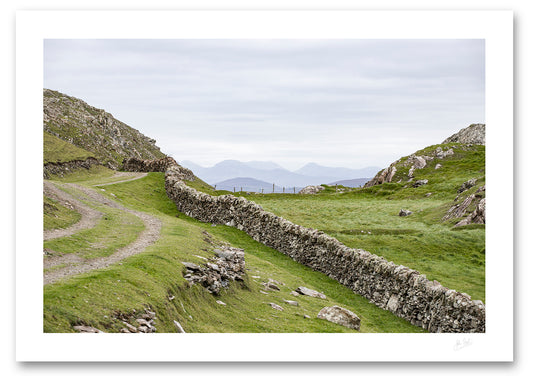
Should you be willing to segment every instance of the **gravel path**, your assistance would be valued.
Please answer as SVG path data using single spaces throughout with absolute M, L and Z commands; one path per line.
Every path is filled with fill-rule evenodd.
M 145 228 L 138 236 L 134 242 L 124 247 L 119 249 L 113 254 L 109 256 L 87 260 L 74 254 L 69 254 L 61 256 L 45 256 L 43 262 L 44 269 L 64 264 L 67 266 L 49 271 L 44 273 L 43 277 L 45 285 L 55 282 L 59 279 L 77 274 L 88 272 L 95 269 L 104 268 L 125 258 L 144 251 L 147 247 L 155 242 L 160 237 L 161 224 L 160 220 L 146 213 L 129 209 L 89 188 L 70 183 L 67 183 L 63 185 L 75 189 L 88 196 L 89 201 L 109 206 L 135 215 L 143 221 Z M 88 207 L 69 195 L 69 201 L 72 205 L 77 204 L 79 207 L 83 206 Z M 63 192 L 54 186 L 50 191 L 52 193 L 54 187 L 58 192 Z M 45 192 L 47 183 L 54 185 L 49 182 L 45 182 Z M 94 219 L 93 227 L 98 219 Z
M 121 176 L 130 178 L 122 180 L 108 183 L 93 185 L 96 187 L 98 187 L 110 185 L 136 180 L 143 178 L 148 175 L 146 174 L 148 173 L 128 172 L 123 172 L 117 171 L 113 177 L 117 177 Z
M 103 214 L 99 211 L 92 208 L 79 201 L 74 197 L 58 188 L 51 181 L 44 180 L 43 189 L 45 195 L 59 201 L 63 205 L 75 210 L 81 214 L 81 218 L 79 221 L 65 229 L 53 229 L 44 231 L 43 236 L 43 240 L 48 240 L 71 235 L 79 231 L 92 228 L 94 227 Z

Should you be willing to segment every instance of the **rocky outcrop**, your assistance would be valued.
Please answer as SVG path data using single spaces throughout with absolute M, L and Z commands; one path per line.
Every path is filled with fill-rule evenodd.
M 453 143 L 476 144 L 485 145 L 485 124 L 471 124 L 470 126 L 461 130 L 457 133 L 449 137 L 442 142 L 444 144 L 449 143 Z
M 383 258 L 360 249 L 351 249 L 337 240 L 317 230 L 303 227 L 263 210 L 260 206 L 243 198 L 230 195 L 213 196 L 197 191 L 183 183 L 176 172 L 176 167 L 172 166 L 166 171 L 165 182 L 167 194 L 181 212 L 198 220 L 215 224 L 223 224 L 237 228 L 247 233 L 254 239 L 289 256 L 296 261 L 323 273 L 345 285 L 379 307 L 386 309 L 416 325 L 433 332 L 485 332 L 485 305 L 480 301 L 472 301 L 469 295 L 446 288 L 436 281 L 430 281 L 416 270 L 389 262 Z
M 52 175 L 62 177 L 77 170 L 84 169 L 90 169 L 92 166 L 101 164 L 96 158 L 90 157 L 84 160 L 77 160 L 66 162 L 51 162 L 44 164 L 43 169 L 43 179 L 49 179 Z
M 393 182 L 392 181 L 392 180 L 397 170 L 395 166 L 393 165 L 392 165 L 378 173 L 375 177 L 366 183 L 365 183 L 364 187 L 369 187 L 380 184 Z
M 333 323 L 341 325 L 352 329 L 359 330 L 361 321 L 359 317 L 353 312 L 341 307 L 337 306 L 330 307 L 325 307 L 318 312 L 317 318 L 324 319 Z
M 474 223 L 479 224 L 485 224 L 485 198 L 484 198 L 480 200 L 475 209 L 472 213 L 465 218 L 458 222 L 454 227 L 458 227 L 463 226 Z
M 152 159 L 161 158 L 165 156 L 155 144 L 155 141 L 116 119 L 104 110 L 93 107 L 81 100 L 52 90 L 43 89 L 43 126 L 45 131 L 85 150 L 92 152 L 102 164 L 113 169 L 118 169 L 123 158 L 132 157 L 143 159 Z

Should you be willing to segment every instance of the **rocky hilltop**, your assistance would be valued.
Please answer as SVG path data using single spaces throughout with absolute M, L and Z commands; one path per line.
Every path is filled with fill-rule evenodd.
M 485 145 L 485 124 L 471 124 L 470 126 L 461 130 L 457 133 L 449 137 L 443 141 L 443 144 L 452 143 L 477 144 L 481 145 Z
M 473 124 L 446 139 L 444 143 L 430 146 L 394 162 L 388 167 L 382 170 L 372 179 L 365 184 L 365 189 L 391 183 L 384 189 L 409 188 L 416 188 L 420 195 L 427 197 L 437 194 L 444 198 L 453 195 L 453 203 L 449 205 L 442 219 L 444 221 L 452 220 L 456 222 L 455 226 L 461 226 L 473 223 L 478 224 L 485 224 L 485 124 Z
M 79 99 L 48 89 L 43 89 L 43 123 L 44 131 L 80 148 L 92 153 L 100 163 L 107 167 L 114 169 L 120 168 L 125 158 L 156 159 L 166 157 L 155 144 L 156 141 L 146 136 L 115 118 L 104 110 L 96 108 Z

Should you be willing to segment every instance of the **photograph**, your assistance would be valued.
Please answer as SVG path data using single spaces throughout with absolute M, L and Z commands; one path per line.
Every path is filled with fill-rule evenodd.
M 513 223 L 512 192 L 513 149 L 512 12 L 344 12 L 299 11 L 53 12 L 26 11 L 17 13 L 17 212 L 31 215 L 17 215 L 17 361 L 76 361 L 281 362 L 510 361 L 513 356 L 513 257 L 501 257 L 512 248 Z

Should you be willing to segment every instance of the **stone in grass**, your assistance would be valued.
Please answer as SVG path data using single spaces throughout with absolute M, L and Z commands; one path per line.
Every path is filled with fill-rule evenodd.
M 106 333 L 96 328 L 88 326 L 81 325 L 79 326 L 74 326 L 73 328 L 79 332 L 82 333 Z
M 175 320 L 173 320 L 174 323 L 178 331 L 178 333 L 186 333 L 183 328 L 180 324 L 180 323 Z
M 282 307 L 274 303 L 268 303 L 272 308 L 277 310 L 281 311 L 285 310 Z
M 399 216 L 408 216 L 412 214 L 412 211 L 410 211 L 406 209 L 401 209 L 399 213 Z
M 187 262 L 182 262 L 182 263 L 187 269 L 192 270 L 201 270 L 201 267 L 198 265 L 193 263 Z
M 284 299 L 283 301 L 288 304 L 290 305 L 297 306 L 299 305 L 297 301 L 290 300 L 286 300 Z
M 224 302 L 220 300 L 216 300 L 216 303 L 220 305 L 226 306 L 226 302 L 225 304 Z
M 327 299 L 325 295 L 324 294 L 314 290 L 310 289 L 306 287 L 301 286 L 296 289 L 296 292 L 302 295 L 304 295 L 314 297 L 316 298 Z
M 354 313 L 344 308 L 337 306 L 330 307 L 325 307 L 318 313 L 317 318 L 326 320 L 352 329 L 359 330 L 360 328 L 360 318 Z

